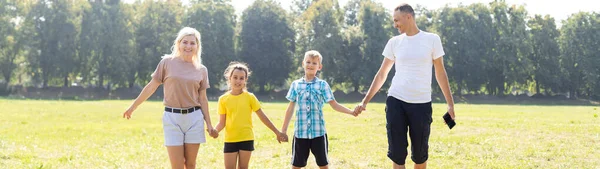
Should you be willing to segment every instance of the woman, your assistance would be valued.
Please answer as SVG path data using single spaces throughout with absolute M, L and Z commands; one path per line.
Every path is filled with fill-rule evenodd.
M 163 56 L 152 76 L 152 80 L 147 84 L 133 103 L 123 114 L 123 118 L 130 119 L 133 112 L 139 105 L 150 97 L 156 90 L 159 85 L 164 84 L 163 90 L 164 94 L 163 104 L 165 105 L 165 110 L 163 116 L 163 123 L 165 142 L 168 152 L 172 169 L 189 168 L 195 168 L 196 159 L 200 143 L 206 142 L 204 131 L 204 122 L 206 122 L 208 133 L 214 138 L 218 137 L 218 134 L 211 124 L 207 99 L 206 90 L 209 86 L 209 82 L 207 74 L 207 68 L 201 64 L 201 54 L 200 33 L 194 28 L 186 27 L 180 30 L 174 43 L 171 49 L 173 53 Z

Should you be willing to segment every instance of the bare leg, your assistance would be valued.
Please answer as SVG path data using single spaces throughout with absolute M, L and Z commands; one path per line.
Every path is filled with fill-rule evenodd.
M 252 151 L 248 151 L 240 150 L 239 153 L 238 169 L 248 169 Z
M 393 163 L 393 169 L 405 169 L 405 165 L 401 165 L 397 164 L 394 162 Z
M 421 164 L 415 164 L 414 167 L 416 169 L 426 169 L 427 163 L 428 162 L 425 162 Z
M 196 160 L 200 144 L 184 144 L 185 163 L 185 168 L 188 169 L 195 169 L 196 165 Z
M 166 146 L 167 148 L 168 153 L 172 169 L 183 169 L 184 167 L 185 160 L 184 155 L 184 146 Z
M 224 157 L 225 169 L 236 169 L 237 162 L 238 156 L 238 152 L 233 152 L 235 153 L 224 153 Z

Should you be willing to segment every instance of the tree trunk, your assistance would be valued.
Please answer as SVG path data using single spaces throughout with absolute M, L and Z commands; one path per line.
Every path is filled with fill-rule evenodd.
M 68 74 L 66 75 L 64 75 L 63 87 L 68 87 L 69 85 Z
M 101 63 L 98 64 L 98 78 L 97 87 L 105 88 L 104 87 L 103 85 L 104 81 L 104 77 L 106 70 L 107 60 L 107 56 L 104 56 L 102 51 L 100 54 L 96 54 L 100 57 L 102 57 L 101 59 Z M 104 48 L 105 52 L 107 50 L 106 47 Z
M 10 82 L 12 72 L 10 69 L 8 72 L 4 72 L 3 76 L 4 76 L 5 81 L 7 85 L 11 83 Z
M 48 84 L 49 74 L 47 70 L 49 69 L 44 69 L 43 66 L 41 71 L 42 77 L 42 88 L 47 88 L 48 86 Z
M 98 76 L 97 87 L 103 88 L 103 86 L 104 76 L 102 72 L 100 72 Z
M 135 81 L 135 72 L 134 72 L 132 73 L 131 73 L 129 78 L 127 79 L 129 79 L 128 84 L 128 88 L 132 89 L 134 87 Z
M 536 89 L 535 93 L 538 94 L 536 93 L 540 93 L 540 86 L 538 77 L 535 78 Z
M 456 92 L 455 93 L 456 95 L 461 96 L 462 96 L 462 85 L 460 84 L 461 83 L 457 81 L 457 87 L 458 87 Z

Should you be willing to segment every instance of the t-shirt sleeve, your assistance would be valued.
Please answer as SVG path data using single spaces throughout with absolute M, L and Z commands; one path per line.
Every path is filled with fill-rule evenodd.
M 261 109 L 260 103 L 256 96 L 254 94 L 250 94 L 251 98 L 250 96 L 250 101 L 252 112 L 255 112 L 259 110 L 260 109 Z
M 442 46 L 441 38 L 437 34 L 433 34 L 435 35 L 433 41 L 433 47 L 432 58 L 433 60 L 438 59 L 438 58 L 443 56 L 445 53 Z
M 290 87 L 286 96 L 286 100 L 287 99 L 292 102 L 297 102 L 297 94 L 296 87 L 297 83 L 293 82 L 290 86 Z
M 222 97 L 220 97 L 218 101 L 218 114 L 226 114 L 226 112 L 225 99 Z
M 323 86 L 322 90 L 324 91 L 321 92 L 324 99 L 325 103 L 329 102 L 333 100 L 335 100 L 334 96 L 330 87 L 327 82 L 323 82 Z
M 396 38 L 391 38 L 391 40 L 390 38 L 384 48 L 382 55 L 386 58 L 393 60 L 395 60 L 395 56 L 393 52 L 393 47 L 395 42 L 394 39 Z
M 201 71 L 203 78 L 200 83 L 200 87 L 199 90 L 204 90 L 208 88 L 210 88 L 208 75 L 208 71 L 206 67 L 203 66 L 202 70 L 204 71 Z
M 154 72 L 151 74 L 152 80 L 160 83 L 164 83 L 166 71 L 165 59 L 162 59 L 158 64 Z

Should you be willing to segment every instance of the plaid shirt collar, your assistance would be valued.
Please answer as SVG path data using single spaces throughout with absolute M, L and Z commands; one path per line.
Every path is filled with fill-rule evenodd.
M 306 81 L 305 77 L 303 77 L 301 78 L 301 82 L 307 84 L 311 84 L 315 83 L 320 80 L 319 78 L 315 76 L 313 79 L 314 80 L 308 81 Z

